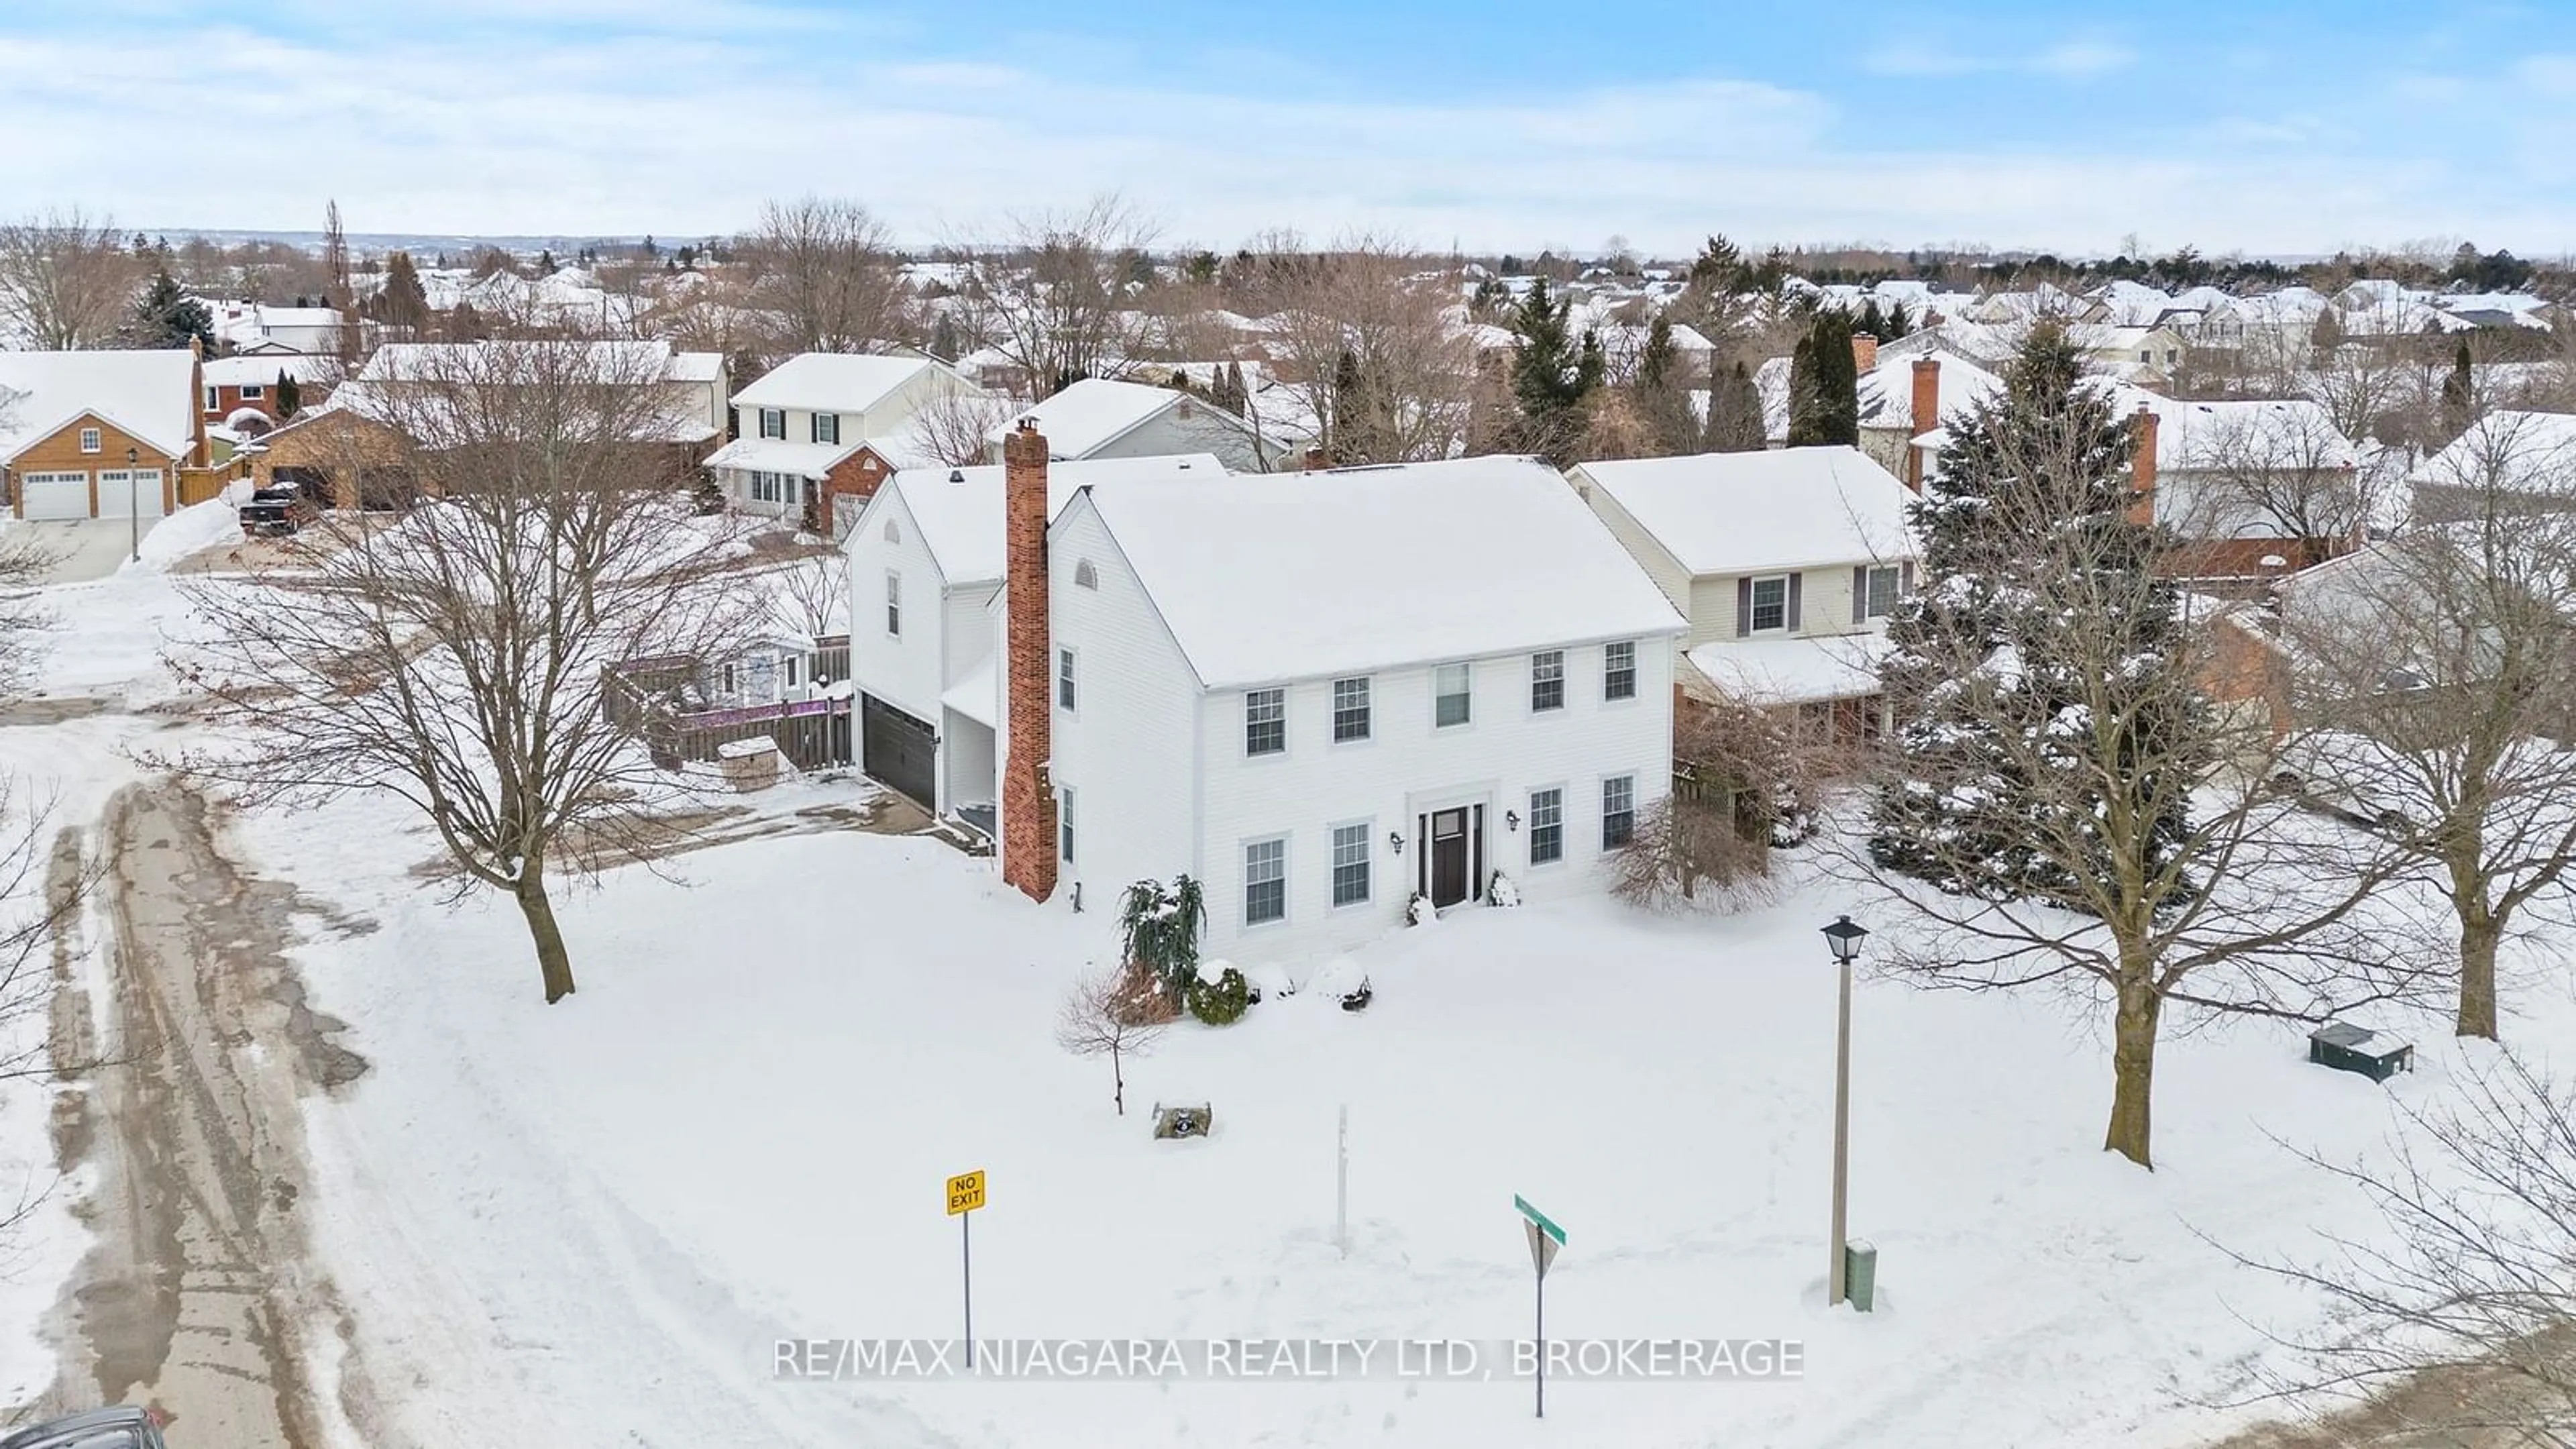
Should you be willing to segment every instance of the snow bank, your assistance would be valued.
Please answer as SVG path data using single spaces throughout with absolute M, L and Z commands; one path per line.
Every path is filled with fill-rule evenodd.
M 164 572 L 180 560 L 205 549 L 241 543 L 244 539 L 235 505 L 228 497 L 220 497 L 183 508 L 157 522 L 139 543 L 139 560 L 126 563 L 120 571 Z

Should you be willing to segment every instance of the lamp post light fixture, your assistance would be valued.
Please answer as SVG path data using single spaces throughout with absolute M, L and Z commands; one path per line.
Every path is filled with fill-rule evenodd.
M 1844 915 L 1822 929 L 1839 970 L 1830 1243 L 1829 1307 L 1846 1300 L 1847 1242 L 1846 1227 L 1852 964 L 1868 931 Z
M 139 562 L 139 485 L 137 481 L 139 462 L 139 449 L 130 446 L 127 452 L 128 469 L 130 557 L 132 561 Z

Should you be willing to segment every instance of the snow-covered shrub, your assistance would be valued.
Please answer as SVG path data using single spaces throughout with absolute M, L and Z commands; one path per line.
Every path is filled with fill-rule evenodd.
M 1436 909 L 1426 895 L 1416 892 L 1410 897 L 1406 913 L 1408 925 L 1421 926 L 1435 923 L 1437 919 Z
M 1515 883 L 1497 868 L 1492 874 L 1486 892 L 1487 903 L 1492 906 L 1505 908 L 1518 907 L 1523 901 Z
M 1199 936 L 1206 919 L 1200 884 L 1183 873 L 1168 887 L 1157 881 L 1141 880 L 1128 887 L 1122 897 L 1119 917 L 1125 961 L 1152 973 L 1176 1007 L 1197 973 Z
M 1373 996 L 1373 987 L 1364 970 L 1350 956 L 1334 957 L 1312 976 L 1307 984 L 1309 990 L 1316 994 L 1337 1001 L 1345 1011 L 1356 1011 L 1365 1008 Z
M 1250 1005 L 1250 986 L 1241 971 L 1229 965 L 1224 967 L 1213 982 L 1202 972 L 1193 978 L 1186 990 L 1186 1001 L 1189 1012 L 1202 1023 L 1213 1026 L 1230 1025 L 1241 1018 Z

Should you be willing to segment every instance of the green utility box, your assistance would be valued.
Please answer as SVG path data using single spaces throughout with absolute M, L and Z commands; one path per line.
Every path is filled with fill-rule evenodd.
M 1845 1246 L 1845 1296 L 1855 1311 L 1870 1312 L 1873 1306 L 1877 1252 L 1874 1245 L 1862 1240 L 1848 1240 Z

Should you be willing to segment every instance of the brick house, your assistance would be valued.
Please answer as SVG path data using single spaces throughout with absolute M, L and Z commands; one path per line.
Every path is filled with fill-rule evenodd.
M 161 517 L 180 505 L 182 471 L 204 476 L 210 468 L 209 442 L 200 410 L 200 363 L 192 350 L 0 352 L 0 473 L 6 473 L 12 515 L 26 519 Z
M 228 426 L 245 411 L 258 413 L 271 428 L 287 420 L 279 412 L 278 382 L 283 377 L 292 377 L 297 385 L 299 411 L 316 407 L 325 399 L 324 369 L 328 359 L 300 355 L 254 354 L 212 359 L 202 363 L 199 410 L 207 426 Z

